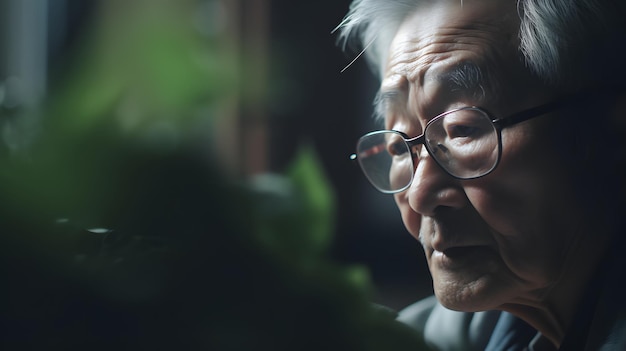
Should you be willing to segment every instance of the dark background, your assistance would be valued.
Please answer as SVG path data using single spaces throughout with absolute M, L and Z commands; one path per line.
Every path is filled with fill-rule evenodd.
M 303 142 L 314 146 L 337 201 L 335 236 L 332 257 L 340 262 L 365 266 L 370 272 L 376 291 L 376 302 L 398 309 L 432 292 L 431 283 L 420 246 L 405 230 L 391 196 L 380 194 L 369 185 L 357 165 L 348 159 L 359 136 L 371 130 L 379 128 L 371 116 L 371 103 L 376 91 L 376 81 L 362 58 L 342 73 L 341 71 L 355 56 L 357 52 L 343 53 L 336 44 L 336 34 L 330 34 L 348 10 L 348 0 L 314 1 L 273 0 L 259 1 L 244 0 L 229 8 L 242 13 L 231 14 L 237 28 L 245 28 L 250 18 L 261 20 L 266 31 L 263 43 L 243 31 L 241 47 L 246 60 L 254 61 L 254 50 L 247 50 L 246 46 L 260 46 L 265 54 L 267 98 L 262 107 L 266 137 L 262 146 L 266 152 L 263 172 L 282 173 L 292 160 Z M 3 49 L 0 61 L 0 79 L 5 89 L 8 76 L 16 74 L 9 62 L 26 58 L 32 65 L 30 72 L 43 72 L 33 80 L 44 85 L 50 74 L 59 70 L 84 34 L 98 8 L 97 1 L 59 0 L 23 3 L 19 0 L 0 0 L 0 11 L 3 22 L 0 39 Z M 44 45 L 34 46 L 34 51 L 15 52 L 15 43 L 31 43 L 39 28 L 45 32 Z M 10 11 L 17 4 L 26 4 L 21 17 Z M 254 113 L 256 106 L 242 106 L 241 113 Z M 243 84 L 254 84 L 253 79 L 247 80 L 244 70 Z M 5 109 L 15 109 L 4 100 Z M 34 90 L 32 98 L 37 99 L 39 92 Z M 228 7 L 231 0 L 221 0 Z M 204 3 L 220 2 L 213 0 Z
M 362 58 L 344 71 L 340 72 L 358 53 L 343 53 L 335 43 L 337 36 L 331 33 L 348 10 L 349 1 L 301 2 L 285 0 L 274 0 L 271 5 L 271 34 L 272 52 L 286 52 L 288 56 L 287 64 L 279 68 L 290 80 L 289 84 L 297 91 L 292 95 L 283 97 L 289 109 L 272 109 L 272 148 L 273 166 L 277 168 L 289 160 L 299 140 L 311 140 L 318 151 L 337 196 L 338 206 L 335 257 L 344 262 L 361 264 L 368 267 L 378 292 L 379 302 L 394 308 L 400 308 L 431 292 L 431 284 L 421 247 L 406 231 L 391 196 L 378 193 L 369 185 L 356 164 L 348 159 L 358 138 L 366 132 L 381 128 L 372 118 L 372 103 L 377 87 L 377 82 Z

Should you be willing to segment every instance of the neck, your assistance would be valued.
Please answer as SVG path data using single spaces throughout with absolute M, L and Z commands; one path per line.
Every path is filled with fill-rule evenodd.
M 549 288 L 533 293 L 531 297 L 527 297 L 513 303 L 502 306 L 502 309 L 511 313 L 524 320 L 554 344 L 557 349 L 561 345 L 566 333 L 572 324 L 579 309 L 583 304 L 588 285 L 593 278 L 600 263 L 607 252 L 609 243 L 608 236 L 602 237 L 591 235 L 587 232 L 576 241 L 568 251 L 560 276 Z

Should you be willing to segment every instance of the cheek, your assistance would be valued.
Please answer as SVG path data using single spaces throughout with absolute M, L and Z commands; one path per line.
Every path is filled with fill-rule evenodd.
M 570 229 L 572 216 L 581 213 L 576 198 L 572 195 L 574 191 L 565 178 L 559 176 L 559 171 L 536 165 L 525 169 L 516 167 L 502 168 L 502 172 L 495 172 L 480 182 L 469 184 L 464 188 L 469 200 L 480 215 L 494 231 L 506 237 L 519 237 L 519 241 L 530 236 L 542 241 L 556 239 L 565 230 Z M 494 177 L 487 182 L 487 178 Z
M 506 234 L 519 232 L 521 228 L 533 229 L 533 231 L 548 229 L 543 227 L 551 221 L 560 222 L 562 218 L 571 216 L 571 209 L 577 205 L 574 196 L 575 187 L 568 181 L 568 172 L 561 156 L 544 136 L 527 127 L 518 133 L 503 133 L 503 142 L 502 159 L 496 170 L 486 177 L 466 183 L 465 190 L 471 203 L 496 232 Z
M 528 191 L 513 191 L 522 187 L 492 190 L 473 188 L 468 188 L 466 192 L 474 207 L 486 224 L 491 232 L 497 254 L 510 272 L 519 279 L 527 284 L 532 288 L 541 288 L 549 285 L 558 277 L 562 262 L 563 252 L 566 248 L 563 228 L 554 222 L 555 213 L 550 213 L 551 208 L 546 208 L 529 199 L 535 196 Z
M 493 231 L 506 236 L 511 235 L 518 231 L 528 220 L 527 215 L 522 204 L 525 201 L 519 192 L 514 191 L 514 189 L 520 189 L 520 184 L 516 187 L 509 187 L 504 184 L 494 184 L 484 185 L 479 184 L 466 185 L 465 192 L 472 206 Z
M 410 183 L 413 172 L 413 163 L 412 158 L 407 153 L 405 157 L 394 157 L 390 171 L 390 184 L 395 188 L 400 188 Z
M 559 165 L 558 156 L 549 154 L 546 148 L 525 148 L 523 153 L 510 152 L 508 158 L 504 157 L 498 169 L 486 177 L 466 184 L 465 190 L 470 202 L 491 229 L 500 255 L 510 269 L 523 279 L 533 281 L 541 285 L 549 282 L 557 276 L 564 252 L 577 235 L 580 225 L 578 220 L 584 218 L 580 205 L 574 196 L 575 190 L 572 184 L 567 181 L 567 172 L 563 165 Z
M 412 210 L 409 204 L 407 196 L 407 191 L 394 195 L 395 201 L 401 213 L 402 220 L 406 228 L 413 237 L 419 240 L 419 236 L 421 224 L 421 215 Z

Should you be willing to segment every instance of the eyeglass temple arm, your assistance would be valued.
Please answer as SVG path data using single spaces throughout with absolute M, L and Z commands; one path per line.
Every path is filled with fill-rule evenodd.
M 556 100 L 555 100 L 548 103 L 515 113 L 509 116 L 502 118 L 496 119 L 492 121 L 497 127 L 501 129 L 511 125 L 517 124 L 552 111 L 556 110 L 565 106 L 573 100 L 572 96 Z
M 608 85 L 610 86 L 590 88 L 580 92 L 565 96 L 561 98 L 542 105 L 519 112 L 504 118 L 496 119 L 492 121 L 496 127 L 501 129 L 508 126 L 513 125 L 564 107 L 569 104 L 579 102 L 582 100 L 592 100 L 601 97 L 607 97 L 616 96 L 625 92 L 626 92 L 626 87 L 619 85 Z

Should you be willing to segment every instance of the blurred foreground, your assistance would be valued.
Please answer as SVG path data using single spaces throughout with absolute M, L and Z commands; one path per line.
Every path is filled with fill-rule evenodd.
M 309 190 L 310 161 L 304 156 L 292 173 L 293 192 L 288 194 L 252 191 L 225 181 L 216 172 L 185 152 L 162 155 L 128 145 L 120 146 L 121 140 L 101 140 L 101 146 L 114 150 L 120 166 L 108 168 L 112 181 L 90 178 L 82 180 L 105 193 L 115 193 L 114 200 L 106 207 L 108 228 L 84 228 L 70 218 L 51 218 L 52 209 L 40 207 L 35 195 L 29 199 L 18 195 L 30 193 L 33 183 L 43 192 L 56 184 L 43 181 L 55 169 L 37 168 L 37 162 L 29 162 L 30 167 L 4 167 L 1 181 L 4 198 L 0 212 L 0 249 L 2 289 L 1 302 L 2 343 L 4 347 L 40 348 L 45 347 L 103 349 L 122 347 L 229 350 L 415 350 L 420 341 L 409 330 L 393 321 L 393 315 L 370 306 L 368 284 L 361 271 L 335 265 L 325 255 L 327 240 L 316 224 L 322 217 Z M 100 157 L 112 157 L 104 151 Z
M 282 175 L 257 176 L 250 181 L 233 158 L 242 153 L 228 149 L 238 144 L 238 136 L 223 133 L 235 123 L 252 122 L 236 118 L 239 106 L 258 106 L 264 87 L 241 88 L 241 57 L 221 41 L 207 39 L 181 19 L 197 1 L 161 1 L 96 1 L 90 24 L 75 39 L 78 43 L 51 68 L 49 90 L 37 103 L 14 104 L 7 101 L 20 77 L 6 78 L 5 93 L 1 112 L 3 151 L 0 155 L 0 278 L 4 283 L 0 295 L 0 345 L 4 349 L 49 347 L 67 349 L 152 348 L 230 350 L 417 350 L 422 343 L 407 329 L 393 320 L 394 314 L 370 305 L 372 290 L 366 273 L 359 268 L 342 266 L 329 259 L 333 232 L 335 201 L 314 150 L 304 145 Z

